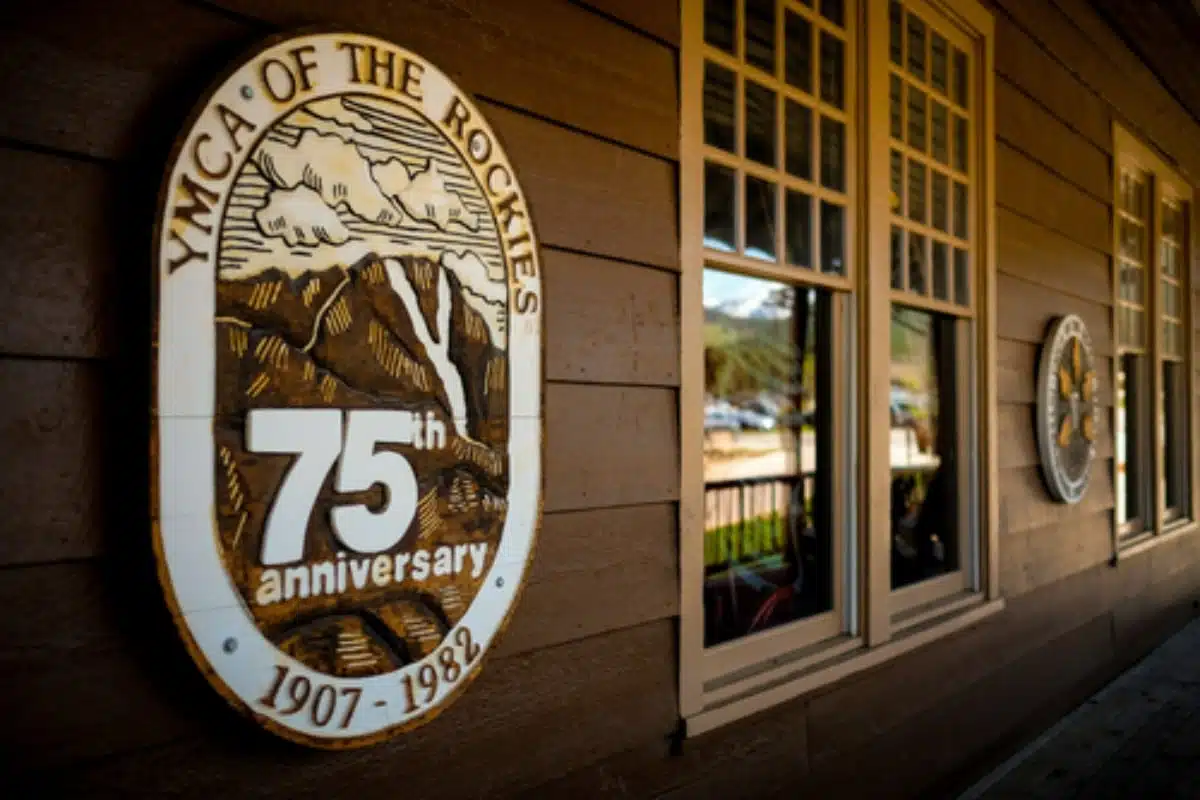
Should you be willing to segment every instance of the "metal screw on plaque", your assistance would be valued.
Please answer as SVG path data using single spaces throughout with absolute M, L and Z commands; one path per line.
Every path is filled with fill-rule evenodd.
M 240 94 L 244 99 L 249 100 L 253 97 L 253 91 L 249 85 L 243 85 L 240 90 Z
M 504 581 L 503 577 L 498 577 L 496 580 L 496 586 L 499 587 L 503 587 L 504 585 Z
M 236 639 L 232 637 L 225 639 L 223 644 L 223 648 L 226 653 L 231 654 L 236 651 L 238 644 Z

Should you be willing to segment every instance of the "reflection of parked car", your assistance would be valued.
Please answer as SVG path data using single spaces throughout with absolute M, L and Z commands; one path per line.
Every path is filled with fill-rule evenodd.
M 762 431 L 769 431 L 774 429 L 776 425 L 776 421 L 772 417 L 754 410 L 746 408 L 741 408 L 735 412 L 739 422 L 744 429 Z
M 711 409 L 706 410 L 704 426 L 706 430 L 740 430 L 742 427 L 742 423 L 737 412 L 731 409 Z

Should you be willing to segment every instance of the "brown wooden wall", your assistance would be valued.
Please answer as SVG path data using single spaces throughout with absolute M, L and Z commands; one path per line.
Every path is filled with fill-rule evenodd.
M 42 0 L 0 12 L 0 224 L 5 264 L 0 270 L 0 500 L 0 720 L 0 773 L 77 795 L 491 797 L 522 791 L 538 796 L 737 796 L 834 784 L 840 797 L 884 778 L 889 794 L 926 788 L 1023 733 L 1140 653 L 1184 614 L 1200 582 L 1200 537 L 1185 538 L 1109 568 L 1111 434 L 1105 427 L 1097 478 L 1081 508 L 1052 505 L 1042 486 L 1031 425 L 1036 350 L 1051 317 L 1070 310 L 1084 315 L 1104 356 L 1111 354 L 1111 119 L 1120 118 L 1200 176 L 1200 126 L 1183 112 L 1082 0 L 1006 0 L 996 9 L 1002 572 L 1009 609 L 999 618 L 846 683 L 716 733 L 672 747 L 677 724 L 678 225 L 676 209 L 678 12 L 667 0 L 405 0 L 109 0 Z M 547 296 L 547 514 L 529 584 L 509 631 L 470 691 L 432 724 L 385 746 L 342 754 L 303 752 L 241 722 L 205 683 L 179 646 L 152 575 L 147 514 L 148 305 L 153 204 L 172 139 L 210 79 L 250 44 L 284 26 L 335 21 L 383 35 L 423 53 L 479 98 L 520 171 L 544 241 Z M 1105 361 L 1102 392 L 1111 405 L 1111 371 Z

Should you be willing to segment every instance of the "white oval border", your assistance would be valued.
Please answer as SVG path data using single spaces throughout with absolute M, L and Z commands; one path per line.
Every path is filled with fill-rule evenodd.
M 318 746 L 339 747 L 366 744 L 431 720 L 478 675 L 488 650 L 504 627 L 521 588 L 540 525 L 542 484 L 543 304 L 540 252 L 528 200 L 503 146 L 472 98 L 424 58 L 388 41 L 349 32 L 323 32 L 276 39 L 246 57 L 199 105 L 172 157 L 170 174 L 160 198 L 154 258 L 157 275 L 157 354 L 155 362 L 155 539 L 161 580 L 181 633 L 212 684 L 230 700 L 287 738 Z M 456 95 L 472 113 L 472 122 L 490 135 L 496 155 L 479 168 L 455 141 L 450 141 L 475 175 L 492 163 L 507 166 L 527 216 L 535 276 L 515 278 L 506 247 L 505 260 L 509 276 L 509 475 L 508 510 L 496 556 L 466 614 L 429 656 L 394 672 L 362 679 L 339 678 L 317 672 L 280 651 L 260 633 L 222 563 L 216 535 L 213 418 L 215 395 L 215 247 L 210 248 L 203 267 L 191 263 L 170 276 L 165 257 L 169 228 L 167 194 L 182 176 L 185 157 L 199 135 L 224 135 L 210 111 L 222 102 L 260 127 L 254 138 L 300 105 L 321 96 L 352 91 L 403 101 L 371 84 L 339 82 L 329 77 L 331 62 L 347 57 L 334 49 L 335 40 L 382 46 L 425 67 L 423 114 L 436 128 L 440 113 Z M 345 730 L 336 724 L 341 706 L 327 727 L 316 726 L 305 711 L 288 717 L 256 702 L 270 687 L 279 664 L 319 685 L 362 690 L 354 718 Z M 440 681 L 436 696 L 415 713 L 404 714 L 402 679 L 433 660 L 463 626 L 469 627 L 480 654 L 452 685 Z M 266 58 L 286 58 L 287 49 L 300 45 L 316 46 L 314 81 L 322 90 L 279 106 L 257 89 L 250 100 L 241 95 L 242 86 L 258 87 L 254 69 Z M 517 316 L 510 290 L 516 286 L 538 294 L 536 312 Z M 218 239 L 229 193 L 226 189 L 212 212 L 214 241 Z M 249 144 L 222 185 L 229 188 L 254 146 Z
M 1084 348 L 1090 363 L 1095 367 L 1095 356 L 1090 335 L 1081 317 L 1072 314 L 1061 317 L 1054 322 L 1045 341 L 1040 359 L 1037 382 L 1036 429 L 1039 451 L 1047 486 L 1054 499 L 1070 505 L 1078 504 L 1082 499 L 1089 485 L 1095 458 L 1095 443 L 1090 444 L 1088 459 L 1085 470 L 1078 481 L 1070 481 L 1064 473 L 1047 415 L 1055 388 L 1053 378 L 1053 365 L 1058 361 L 1065 346 L 1073 339 L 1078 338 Z

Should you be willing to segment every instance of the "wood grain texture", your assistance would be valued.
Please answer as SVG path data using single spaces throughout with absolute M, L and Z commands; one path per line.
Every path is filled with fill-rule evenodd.
M 1002 592 L 1006 598 L 1014 598 L 1084 570 L 1107 563 L 1112 554 L 1112 514 L 1108 510 L 1076 517 L 1068 522 L 1009 534 L 1002 537 L 1000 551 Z
M 644 0 L 576 0 L 580 5 L 591 8 L 618 19 L 645 34 L 658 39 L 677 48 L 679 46 L 681 25 L 679 0 L 662 0 L 655 2 L 644 2 Z
M 547 301 L 546 310 L 547 367 L 548 379 L 604 383 L 678 385 L 680 362 L 678 280 L 674 274 L 619 262 L 548 249 L 543 254 Z
M 546 480 L 545 509 L 555 511 L 678 500 L 679 479 L 677 392 L 659 388 L 592 387 L 570 384 L 551 384 L 546 400 L 548 446 L 545 463 Z
M 1062 234 L 1073 241 L 1101 253 L 1111 253 L 1111 235 L 1109 227 L 1109 206 L 1080 190 L 1019 151 L 1000 141 L 996 144 L 996 200 L 998 208 L 1003 208 L 1032 220 L 1036 220 L 1045 227 Z
M 337 0 L 308 0 L 301 4 L 284 0 L 211 0 L 214 5 L 283 29 L 312 24 L 336 24 L 372 33 L 417 52 L 442 69 L 466 91 L 670 159 L 677 158 L 678 142 L 677 91 L 674 50 L 614 23 L 584 7 L 557 0 L 511 0 L 502 4 L 467 0 L 412 0 L 402 3 L 374 0 L 346 4 Z
M 1038 360 L 1043 345 L 1002 339 L 997 342 L 996 352 L 998 403 L 1003 404 L 1031 404 L 1035 402 Z M 1097 401 L 1101 407 L 1112 407 L 1112 359 L 1098 357 L 1095 364 L 1099 383 Z
M 1068 506 L 1050 499 L 1038 465 L 1000 470 L 1000 530 L 1002 543 L 1008 535 L 1035 528 L 1043 528 L 1058 524 L 1066 524 L 1090 514 L 1111 509 L 1114 504 L 1114 489 L 1112 476 L 1113 460 L 1099 458 L 1093 463 L 1091 481 L 1080 503 Z
M 1048 111 L 1028 94 L 1025 89 L 1002 77 L 995 82 L 996 136 L 1057 173 L 1094 198 L 1106 204 L 1111 203 L 1112 181 L 1108 150 L 1100 148 Z
M 215 702 L 207 693 L 168 709 L 170 725 L 156 725 L 143 708 L 163 692 L 160 686 L 146 685 L 123 696 L 107 696 L 104 686 L 61 686 L 71 699 L 92 703 L 71 716 L 73 730 L 59 729 L 41 744 L 78 740 L 101 752 L 106 744 L 86 736 L 88 724 L 100 725 L 118 702 L 147 718 L 141 737 L 155 736 L 163 746 L 114 752 L 106 759 L 79 764 L 75 769 L 31 773 L 49 791 L 82 796 L 92 793 L 147 796 L 209 797 L 234 794 L 240 797 L 337 797 L 352 785 L 357 796 L 380 797 L 394 795 L 398 773 L 403 775 L 407 794 L 420 798 L 500 796 L 561 774 L 564 764 L 578 764 L 633 746 L 650 731 L 668 732 L 674 724 L 674 673 L 669 659 L 661 657 L 672 647 L 672 625 L 665 621 L 523 655 L 490 661 L 469 693 L 415 736 L 404 736 L 376 748 L 318 755 L 285 746 L 225 713 L 218 718 L 199 707 Z M 4 744 L 28 768 L 56 754 L 36 750 L 27 742 Z
M 1075 75 L 1023 29 L 1002 8 L 994 12 L 996 44 L 995 67 L 997 73 L 1028 94 L 1063 122 L 1104 152 L 1112 152 L 1111 114 L 1107 104 Z
M 998 295 L 997 299 L 998 315 L 997 325 L 999 338 L 1039 345 L 1043 343 L 1049 326 L 1055 318 L 1068 314 L 1078 314 L 1087 325 L 1097 358 L 1109 357 L 1113 351 L 1111 311 L 1107 306 L 1050 291 L 1023 279 L 1000 273 L 997 277 Z
M 1108 306 L 1112 306 L 1112 276 L 1109 256 L 1081 244 L 1037 222 L 1006 209 L 998 209 L 996 213 L 997 241 L 997 268 L 999 272 L 1016 277 L 1033 284 L 1079 298 Z
M 679 600 L 676 514 L 671 504 L 652 505 L 552 514 L 544 519 L 525 589 L 509 627 L 494 653 L 499 658 L 678 615 Z

